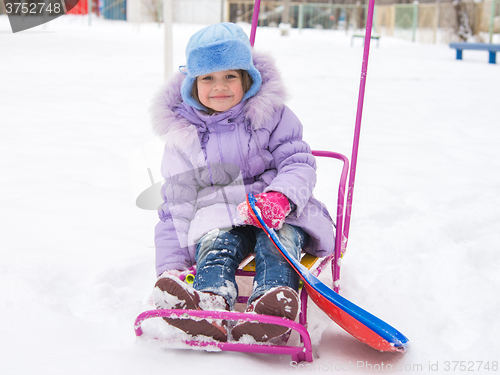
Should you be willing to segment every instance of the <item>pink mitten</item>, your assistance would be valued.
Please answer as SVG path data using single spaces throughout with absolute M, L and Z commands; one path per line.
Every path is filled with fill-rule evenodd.
M 272 192 L 263 193 L 255 195 L 256 200 L 256 206 L 261 212 L 262 217 L 265 223 L 271 228 L 278 230 L 282 227 L 285 219 L 291 210 L 290 204 L 286 196 L 279 192 L 270 191 Z M 245 224 L 251 225 L 259 227 L 258 223 L 254 219 L 250 212 L 246 202 L 239 204 L 237 209 L 240 215 L 244 220 Z

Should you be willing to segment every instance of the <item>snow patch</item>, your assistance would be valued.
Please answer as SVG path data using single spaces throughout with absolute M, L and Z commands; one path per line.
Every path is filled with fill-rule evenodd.
M 276 294 L 276 299 L 281 302 L 283 300 L 285 300 L 285 303 L 289 303 L 292 302 L 292 299 L 285 296 L 283 291 L 280 292 Z
M 154 304 L 156 308 L 167 309 L 175 309 L 173 308 L 182 309 L 186 307 L 186 301 L 179 299 L 179 298 L 161 290 L 157 287 L 155 287 L 151 294 Z
M 152 229 L 158 221 L 157 213 L 136 208 L 126 161 L 133 151 L 152 139 L 147 111 L 155 91 L 163 81 L 163 28 L 155 24 L 123 22 L 93 18 L 66 15 L 32 30 L 11 35 L 8 17 L 0 14 L 1 49 L 0 90 L 1 116 L 0 158 L 2 165 L 0 206 L 1 210 L 0 319 L 4 322 L 0 344 L 2 374 L 38 373 L 107 375 L 112 374 L 194 373 L 208 375 L 229 375 L 239 368 L 259 373 L 290 373 L 290 357 L 233 353 L 210 355 L 187 351 L 159 350 L 160 340 L 136 340 L 132 328 L 135 317 L 150 306 L 144 304 L 156 280 Z M 500 287 L 498 245 L 500 241 L 500 199 L 498 102 L 499 64 L 487 64 L 487 53 L 471 51 L 459 62 L 447 44 L 426 45 L 383 36 L 379 48 L 371 48 L 363 122 L 360 150 L 348 250 L 342 261 L 341 294 L 401 330 L 413 343 L 408 354 L 392 356 L 371 350 L 350 337 L 309 300 L 308 307 L 308 330 L 313 343 L 314 365 L 343 364 L 356 361 L 405 367 L 445 361 L 491 361 L 498 357 L 500 332 L 498 292 Z M 304 125 L 304 138 L 315 150 L 332 150 L 350 156 L 362 51 L 362 46 L 350 47 L 350 37 L 341 30 L 292 30 L 286 39 L 272 28 L 258 28 L 256 48 L 272 51 L 291 96 L 287 103 Z M 317 157 L 318 179 L 314 194 L 335 213 L 339 174 L 335 162 Z M 185 44 L 200 25 L 174 24 L 174 64 L 183 65 Z M 166 337 L 186 334 L 157 318 L 144 322 L 144 331 L 153 334 L 164 328 Z M 331 275 L 326 268 L 319 279 L 331 286 Z M 161 180 L 160 169 L 152 167 L 156 182 Z M 61 74 L 61 66 L 72 67 L 71 74 Z M 357 374 L 374 373 L 360 369 Z

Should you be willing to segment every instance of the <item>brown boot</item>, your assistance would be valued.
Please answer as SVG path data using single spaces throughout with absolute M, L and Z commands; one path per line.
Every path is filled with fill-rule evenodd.
M 299 309 L 299 297 L 296 291 L 288 287 L 278 287 L 268 291 L 256 300 L 251 303 L 245 312 L 254 312 L 260 314 L 283 317 L 292 320 L 296 319 Z M 245 322 L 240 322 L 232 329 L 232 337 L 237 341 L 244 335 L 252 336 L 257 342 L 266 342 L 276 337 L 281 336 L 289 332 L 289 328 L 283 326 L 263 323 Z
M 211 306 L 221 310 L 228 309 L 224 298 L 215 294 L 200 292 L 195 290 L 174 276 L 168 276 L 158 280 L 155 286 L 153 297 L 155 305 L 158 309 L 177 309 L 200 310 L 200 301 L 205 306 Z M 178 318 L 170 318 L 164 317 L 163 319 L 169 324 L 193 336 L 198 336 L 200 335 L 210 337 L 218 341 L 227 342 L 227 322 L 218 323 L 218 321 L 200 320 L 196 320 L 182 317 Z

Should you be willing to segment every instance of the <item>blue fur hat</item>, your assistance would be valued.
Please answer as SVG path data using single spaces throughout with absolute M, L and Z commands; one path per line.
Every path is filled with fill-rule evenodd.
M 186 48 L 187 70 L 187 75 L 182 84 L 181 90 L 181 94 L 184 101 L 191 106 L 200 110 L 207 109 L 191 96 L 193 84 L 195 84 L 197 76 L 203 75 L 215 72 L 229 70 L 247 70 L 253 81 L 252 87 L 244 94 L 243 101 L 256 94 L 260 88 L 262 81 L 261 75 L 254 65 L 252 60 L 251 47 L 249 40 L 242 28 L 233 23 L 221 23 L 209 26 L 195 33 L 190 39 Z

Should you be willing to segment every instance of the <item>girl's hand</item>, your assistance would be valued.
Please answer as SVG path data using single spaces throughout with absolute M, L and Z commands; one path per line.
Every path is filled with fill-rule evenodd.
M 267 226 L 276 230 L 281 229 L 286 217 L 291 211 L 290 203 L 285 195 L 279 192 L 270 191 L 272 192 L 263 193 L 255 195 L 256 200 L 256 207 L 259 208 L 263 219 Z M 237 208 L 240 216 L 242 217 L 245 224 L 260 227 L 254 219 L 250 212 L 246 202 L 243 203 L 239 204 Z

